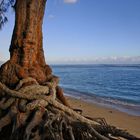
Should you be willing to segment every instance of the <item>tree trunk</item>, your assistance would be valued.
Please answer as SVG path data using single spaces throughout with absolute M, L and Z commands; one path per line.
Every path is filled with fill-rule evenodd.
M 7 62 L 1 67 L 0 72 L 1 73 L 0 77 L 0 81 L 1 81 L 9 87 L 14 89 L 15 85 L 20 81 L 18 80 L 28 77 L 32 77 L 38 81 L 41 84 L 48 80 L 51 75 L 51 68 L 47 65 L 46 65 L 44 56 L 42 40 L 42 27 L 44 12 L 45 8 L 46 0 L 17 0 L 15 4 L 15 25 L 12 37 L 10 48 L 10 61 Z
M 46 0 L 16 0 L 15 9 L 15 25 L 11 42 L 10 51 L 10 60 L 1 66 L 0 71 L 0 140 L 67 140 L 106 140 L 113 139 L 112 136 L 116 136 L 134 140 L 139 139 L 134 136 L 126 132 L 111 126 L 101 120 L 97 119 L 89 119 L 77 113 L 73 110 L 68 107 L 69 105 L 65 99 L 63 95 L 63 90 L 58 86 L 59 78 L 53 75 L 50 67 L 46 65 L 44 55 L 42 43 L 42 25 L 44 12 L 45 8 Z M 63 104 L 59 103 L 60 100 Z

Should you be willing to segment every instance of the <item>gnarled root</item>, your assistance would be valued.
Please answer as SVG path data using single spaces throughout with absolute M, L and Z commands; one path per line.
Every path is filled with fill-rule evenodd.
M 3 140 L 32 140 L 30 139 L 37 140 L 95 140 L 99 140 L 97 139 L 106 140 L 113 139 L 113 137 L 118 138 L 122 137 L 126 139 L 137 140 L 135 139 L 139 139 L 132 135 L 131 135 L 125 131 L 109 125 L 102 120 L 96 119 L 87 118 L 78 113 L 66 106 L 57 101 L 55 97 L 63 98 L 62 94 L 58 95 L 55 95 L 62 90 L 57 87 L 58 83 L 56 79 L 46 83 L 44 86 L 38 84 L 35 79 L 29 78 L 21 80 L 14 91 L 10 89 L 0 82 L 0 98 L 1 96 L 0 107 L 1 111 L 0 116 L 0 139 Z M 33 83 L 28 85 L 27 83 Z

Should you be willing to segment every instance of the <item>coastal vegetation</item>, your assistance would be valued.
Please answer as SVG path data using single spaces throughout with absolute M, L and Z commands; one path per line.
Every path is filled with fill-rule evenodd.
M 10 60 L 4 63 L 0 68 L 0 140 L 27 140 L 31 139 L 38 140 L 93 140 L 102 139 L 100 140 L 118 139 L 122 138 L 135 140 L 139 139 L 125 131 L 113 126 L 108 125 L 105 120 L 100 118 L 96 118 L 84 117 L 81 110 L 76 109 L 72 109 L 63 94 L 63 90 L 59 85 L 59 78 L 53 75 L 52 70 L 45 60 L 43 49 L 42 36 L 42 26 L 45 7 L 47 0 L 0 0 L 0 27 L 2 28 L 3 24 L 8 21 L 6 16 L 5 18 L 5 13 L 10 5 L 15 11 L 15 24 L 11 41 L 10 50 Z

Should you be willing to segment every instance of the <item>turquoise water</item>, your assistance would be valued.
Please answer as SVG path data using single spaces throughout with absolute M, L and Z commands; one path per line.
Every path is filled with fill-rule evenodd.
M 64 89 L 65 93 L 70 96 L 73 96 L 77 98 L 81 98 L 88 101 L 93 102 L 100 103 L 98 104 L 104 105 L 115 108 L 121 111 L 126 112 L 130 114 L 140 116 L 140 65 L 54 65 L 52 66 L 54 74 L 60 77 L 60 84 Z

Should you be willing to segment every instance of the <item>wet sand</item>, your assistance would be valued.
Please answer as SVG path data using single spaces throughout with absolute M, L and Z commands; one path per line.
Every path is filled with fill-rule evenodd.
M 121 112 L 117 110 L 110 108 L 109 108 L 95 104 L 84 101 L 80 99 L 76 99 L 71 97 L 67 97 L 67 98 L 69 102 L 72 107 L 72 108 L 81 109 L 83 110 L 83 115 L 95 118 L 105 118 L 108 124 L 113 125 L 126 130 L 132 134 L 138 136 L 136 137 L 140 137 L 140 116 L 133 116 L 126 113 Z

